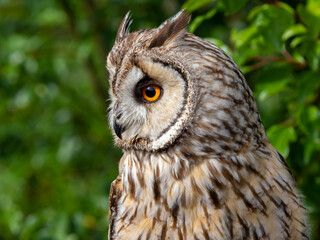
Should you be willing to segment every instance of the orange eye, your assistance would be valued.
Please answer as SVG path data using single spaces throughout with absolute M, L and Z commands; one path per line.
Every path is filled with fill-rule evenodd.
M 158 86 L 154 84 L 150 84 L 144 87 L 143 87 L 142 91 L 142 95 L 145 100 L 149 102 L 153 102 L 157 100 L 160 97 L 161 93 L 161 88 Z

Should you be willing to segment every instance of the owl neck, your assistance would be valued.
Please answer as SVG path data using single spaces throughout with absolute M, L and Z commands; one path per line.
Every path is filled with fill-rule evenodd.
M 253 177 L 261 175 L 254 167 L 259 155 L 270 154 L 266 149 L 263 153 L 254 152 L 249 155 L 242 155 L 235 156 L 229 155 L 223 156 L 211 155 L 207 154 L 201 156 L 182 151 L 183 149 L 177 146 L 164 152 L 159 152 L 153 153 L 135 150 L 126 151 L 123 156 L 120 162 L 120 175 L 122 179 L 123 189 L 125 193 L 138 201 L 155 202 L 161 202 L 168 206 L 169 209 L 174 209 L 176 205 L 189 207 L 203 201 L 211 201 L 218 208 L 231 181 L 237 182 L 241 181 L 240 169 L 249 169 Z

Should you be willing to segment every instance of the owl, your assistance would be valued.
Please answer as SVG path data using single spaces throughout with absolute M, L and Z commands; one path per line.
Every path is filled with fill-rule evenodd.
M 109 72 L 110 97 L 111 101 L 109 119 L 115 138 L 115 145 L 123 149 L 123 155 L 119 164 L 119 174 L 116 180 L 112 183 L 110 197 L 109 239 L 256 239 L 308 239 L 306 212 L 298 192 L 296 184 L 281 154 L 270 144 L 261 121 L 255 101 L 243 75 L 232 58 L 216 46 L 186 31 L 190 16 L 186 11 L 181 11 L 155 29 L 140 30 L 130 33 L 129 28 L 131 22 L 129 14 L 125 16 L 117 33 L 115 43 L 107 58 L 107 68 Z

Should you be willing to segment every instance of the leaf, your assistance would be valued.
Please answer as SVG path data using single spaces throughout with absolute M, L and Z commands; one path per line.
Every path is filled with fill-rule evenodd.
M 284 9 L 273 7 L 270 6 L 258 16 L 260 22 L 259 24 L 260 28 L 260 32 L 264 37 L 266 44 L 273 47 L 275 51 L 281 52 L 283 47 L 282 36 L 285 31 L 288 27 L 294 23 L 294 21 L 293 17 L 289 12 L 284 10 Z
M 231 33 L 231 40 L 235 45 L 238 48 L 242 47 L 249 44 L 252 39 L 257 36 L 258 32 L 258 28 L 255 26 L 251 26 L 241 31 L 239 31 L 233 30 Z
M 319 108 L 315 106 L 308 106 L 302 105 L 298 111 L 297 110 L 296 116 L 298 125 L 300 128 L 305 134 L 306 135 L 315 140 L 320 140 L 320 112 Z
M 219 2 L 223 7 L 223 10 L 224 8 L 226 14 L 231 14 L 236 12 L 242 9 L 245 5 L 247 1 L 248 0 L 224 0 Z
M 320 4 L 319 0 L 308 0 L 307 3 L 307 9 L 310 11 L 316 16 L 320 17 Z
M 289 5 L 283 2 L 281 2 L 279 1 L 277 5 L 278 6 L 286 11 L 292 15 L 296 14 L 295 13 L 295 10 Z
M 48 8 L 43 11 L 40 12 L 37 16 L 36 20 L 35 20 L 38 24 L 42 26 L 51 25 L 62 25 L 66 23 L 66 20 L 67 18 L 64 12 L 60 10 L 52 8 Z
M 297 137 L 294 128 L 290 126 L 276 125 L 274 125 L 267 130 L 267 134 L 272 145 L 286 158 L 289 154 L 290 148 L 289 144 L 292 142 L 296 141 Z
M 292 48 L 295 48 L 299 45 L 306 41 L 308 38 L 306 35 L 302 35 L 302 36 L 295 37 L 290 44 L 291 49 Z
M 182 9 L 186 9 L 187 11 L 192 12 L 198 9 L 211 2 L 215 2 L 217 0 L 189 0 L 182 5 Z
M 297 99 L 301 104 L 305 104 L 307 102 L 314 102 L 320 89 L 320 83 L 319 78 L 320 80 L 320 73 L 318 72 L 313 72 L 309 71 L 296 77 L 297 85 L 296 89 L 299 89 L 296 94 L 297 94 Z
M 319 68 L 319 64 L 320 56 L 318 52 L 317 51 L 317 42 L 313 39 L 311 38 L 306 35 L 303 36 L 295 38 L 290 45 L 290 46 L 294 46 L 296 47 L 299 54 L 300 54 L 306 58 L 308 64 L 312 70 L 312 71 L 317 72 Z
M 204 15 L 198 16 L 193 20 L 189 27 L 189 32 L 194 33 L 194 32 L 196 29 L 202 22 L 211 18 L 215 15 L 218 10 L 218 8 L 214 8 L 212 9 Z
M 259 99 L 259 101 L 263 101 L 267 99 L 269 97 L 284 91 L 288 91 L 289 89 L 288 84 L 290 80 L 288 79 L 282 79 L 274 82 L 270 82 L 258 85 L 260 86 L 258 87 L 263 89 L 260 93 L 258 97 Z
M 303 23 L 307 26 L 310 31 L 310 34 L 313 39 L 315 39 L 319 36 L 320 30 L 320 23 L 319 25 L 320 20 L 320 16 L 316 13 L 311 10 L 313 9 L 307 8 L 301 4 L 299 4 L 297 8 L 297 11 L 300 18 L 302 19 Z
M 287 5 L 283 3 L 277 6 L 266 5 L 259 6 L 252 9 L 248 17 L 249 21 L 253 21 L 251 26 L 256 26 L 259 31 L 259 35 L 263 37 L 265 47 L 270 47 L 275 51 L 280 53 L 284 47 L 283 41 L 282 40 L 282 36 L 288 27 L 290 27 L 294 22 L 293 12 L 292 8 Z
M 285 63 L 279 62 L 274 63 L 270 63 L 263 68 L 257 73 L 256 78 L 258 79 L 255 92 L 256 96 L 258 96 L 258 100 L 267 104 L 268 99 L 272 96 L 286 92 L 287 93 L 292 91 L 289 84 L 292 84 L 293 79 L 292 74 L 292 67 Z
M 252 21 L 256 18 L 258 14 L 268 7 L 268 5 L 259 5 L 261 6 L 254 7 L 250 12 L 248 16 L 248 20 L 251 21 Z
M 318 151 L 320 148 L 320 109 L 315 106 L 308 106 L 302 105 L 296 114 L 297 122 L 297 124 L 301 130 L 305 135 L 304 146 L 304 159 L 303 159 L 305 164 L 309 164 L 314 151 Z
M 306 27 L 304 25 L 300 24 L 296 24 L 291 26 L 283 33 L 282 38 L 282 40 L 285 41 L 295 36 L 305 34 L 307 31 Z
M 310 164 L 311 161 L 312 163 L 312 159 L 311 159 L 315 152 L 320 150 L 320 140 L 316 141 L 315 141 L 312 139 L 308 139 L 308 140 L 304 142 L 303 160 L 304 164 L 306 165 Z M 317 160 L 316 157 L 315 160 Z

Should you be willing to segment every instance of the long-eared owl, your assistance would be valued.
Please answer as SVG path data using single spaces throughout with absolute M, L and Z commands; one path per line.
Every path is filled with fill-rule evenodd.
M 258 112 L 255 101 L 243 75 L 234 61 L 223 51 L 213 44 L 187 32 L 186 28 L 189 22 L 189 14 L 184 10 L 154 29 L 140 30 L 130 33 L 129 28 L 131 21 L 128 13 L 124 18 L 119 28 L 114 45 L 107 58 L 111 100 L 109 120 L 115 136 L 115 144 L 124 150 L 119 166 L 119 176 L 112 184 L 110 198 L 110 212 L 109 239 L 287 239 L 308 239 L 306 216 L 295 182 L 288 169 L 284 158 L 270 143 L 267 137 Z

